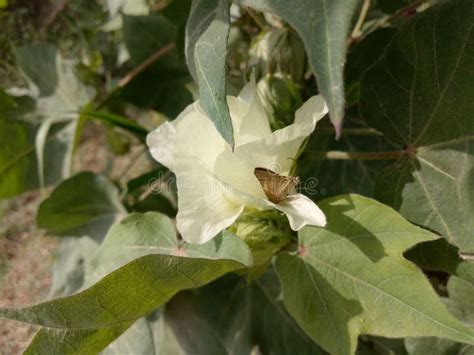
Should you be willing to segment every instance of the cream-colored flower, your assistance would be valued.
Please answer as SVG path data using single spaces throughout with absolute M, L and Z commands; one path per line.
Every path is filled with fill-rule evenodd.
M 269 201 L 254 173 L 256 167 L 271 169 L 282 175 L 288 175 L 303 141 L 314 129 L 317 123 L 328 111 L 326 104 L 321 96 L 312 96 L 296 113 L 294 123 L 282 129 L 272 132 L 254 84 L 250 83 L 245 86 L 238 97 L 228 96 L 228 102 L 234 130 L 235 145 L 234 152 L 223 139 L 197 102 L 187 107 L 176 120 L 162 124 L 147 137 L 147 143 L 154 158 L 174 172 L 177 178 L 178 202 L 177 227 L 184 239 L 191 243 L 203 243 L 211 239 L 234 222 L 246 207 L 265 209 L 275 208 L 285 213 L 293 230 L 298 230 L 307 225 L 324 226 L 326 222 L 323 212 L 307 197 L 301 194 L 292 194 L 277 204 Z

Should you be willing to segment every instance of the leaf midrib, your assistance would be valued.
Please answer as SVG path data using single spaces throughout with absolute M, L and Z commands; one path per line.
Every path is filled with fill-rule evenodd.
M 309 257 L 318 263 L 325 266 L 346 277 L 352 280 L 355 285 L 356 282 L 361 283 L 379 292 L 406 307 L 435 323 L 436 323 L 442 327 L 448 329 L 453 332 L 461 335 L 466 336 L 471 339 L 471 344 L 474 344 L 474 338 L 472 334 L 467 334 L 456 329 L 452 328 L 433 318 L 427 314 L 419 310 L 408 304 L 402 300 L 382 289 L 366 281 L 348 273 L 328 263 L 322 259 L 312 253 L 307 256 Z

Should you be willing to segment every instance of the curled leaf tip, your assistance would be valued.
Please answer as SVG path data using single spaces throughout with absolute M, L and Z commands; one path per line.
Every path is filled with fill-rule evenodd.
M 342 134 L 342 123 L 336 123 L 334 124 L 335 132 L 335 139 L 338 140 L 339 140 Z

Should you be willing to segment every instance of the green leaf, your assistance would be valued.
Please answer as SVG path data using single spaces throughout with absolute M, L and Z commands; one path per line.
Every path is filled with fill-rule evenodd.
M 55 300 L 20 310 L 0 310 L 6 315 L 43 326 L 30 346 L 32 352 L 50 347 L 60 354 L 73 348 L 75 353 L 98 352 L 122 333 L 137 319 L 157 308 L 179 290 L 189 288 L 198 287 L 227 272 L 252 265 L 250 251 L 242 241 L 230 234 L 225 234 L 222 238 L 218 237 L 203 245 L 195 245 L 179 244 L 174 226 L 169 218 L 157 213 L 148 213 L 143 215 L 133 214 L 121 221 L 112 228 L 90 262 L 85 263 L 85 283 L 86 287 L 107 273 L 111 272 L 95 285 L 74 296 Z M 134 326 L 129 332 L 141 331 L 142 325 Z M 124 343 L 129 344 L 130 335 L 125 335 Z M 78 313 L 74 316 L 74 310 L 68 311 L 68 307 L 75 308 Z M 96 318 L 92 319 L 88 312 L 94 313 Z M 153 289 L 152 293 L 147 292 L 148 288 Z
M 447 286 L 449 296 L 448 307 L 453 314 L 459 319 L 469 325 L 474 327 L 474 283 L 458 278 L 454 276 L 449 279 Z
M 252 320 L 256 331 L 255 337 L 263 353 L 268 354 L 282 355 L 291 354 L 312 354 L 317 355 L 325 353 L 311 338 L 307 336 L 292 317 L 288 313 L 283 303 L 280 282 L 275 272 L 271 269 L 253 283 L 253 295 L 254 305 L 252 309 L 252 313 L 256 319 Z
M 127 191 L 130 193 L 135 191 L 140 188 L 140 187 L 145 186 L 149 187 L 149 184 L 163 175 L 168 170 L 165 166 L 159 165 L 159 167 L 150 172 L 146 173 L 128 181 L 127 184 Z
M 192 258 L 233 260 L 250 267 L 253 263 L 250 251 L 244 242 L 229 232 L 224 232 L 203 245 L 189 244 L 178 240 L 174 225 L 169 217 L 156 212 L 150 212 L 143 214 L 134 213 L 112 227 L 95 255 L 94 281 L 132 260 L 142 256 L 151 254 L 174 255 Z
M 83 285 L 86 272 L 86 265 L 90 263 L 90 258 L 94 253 L 98 247 L 98 243 L 88 237 L 84 237 L 78 238 L 72 237 L 62 239 L 61 244 L 56 254 L 57 256 L 53 263 L 52 272 L 52 285 L 50 291 L 50 297 L 53 298 L 70 295 L 78 291 Z
M 350 152 L 384 152 L 390 150 L 391 146 L 380 133 L 368 127 L 352 117 L 345 117 L 345 128 L 339 140 L 334 140 L 334 129 L 325 121 L 321 123 L 310 137 L 306 146 L 298 160 L 296 175 L 300 177 L 302 182 L 301 186 L 302 192 L 313 199 L 318 200 L 343 193 L 356 193 L 368 196 L 372 196 L 377 177 L 387 164 L 385 160 L 325 159 L 324 154 L 329 151 Z
M 191 12 L 187 23 L 186 34 L 186 58 L 188 66 L 199 86 L 200 103 L 224 139 L 232 146 L 234 145 L 233 128 L 226 97 L 226 89 L 227 85 L 226 74 L 227 43 L 230 27 L 230 16 L 229 11 L 230 5 L 228 0 L 195 0 L 192 5 Z
M 414 0 L 377 0 L 377 4 L 380 9 L 384 12 L 388 13 L 392 13 L 415 2 Z
M 124 208 L 121 204 L 117 188 L 110 182 L 105 177 L 88 172 L 84 172 L 76 175 L 66 180 L 57 187 L 52 193 L 50 197 L 43 201 L 38 210 L 37 221 L 39 227 L 46 229 L 51 233 L 56 235 L 75 236 L 82 236 L 86 235 L 92 237 L 97 240 L 101 239 L 116 220 L 124 216 L 126 212 Z
M 118 115 L 112 113 L 104 112 L 88 111 L 84 111 L 80 114 L 85 117 L 89 117 L 124 129 L 130 132 L 136 134 L 143 142 L 146 138 L 146 135 L 150 132 L 138 123 L 128 118 Z
M 27 307 L 16 309 L 0 309 L 0 316 L 39 325 L 45 328 L 40 335 L 41 339 L 34 339 L 36 349 L 44 346 L 43 341 L 61 347 L 65 346 L 54 342 L 67 343 L 71 340 L 76 348 L 84 346 L 90 351 L 98 352 L 114 337 L 119 335 L 117 329 L 124 330 L 135 320 L 147 314 L 161 305 L 180 290 L 199 287 L 226 273 L 242 268 L 244 264 L 231 260 L 224 260 L 196 259 L 164 255 L 146 255 L 131 262 L 113 272 L 91 287 L 75 295 L 50 301 Z M 103 338 L 104 332 L 107 337 L 105 342 Z M 96 339 L 91 344 L 90 338 Z
M 202 354 L 249 354 L 256 344 L 263 354 L 325 354 L 311 339 L 306 336 L 286 311 L 280 299 L 280 287 L 278 279 L 274 272 L 269 272 L 250 285 L 245 285 L 245 279 L 228 276 L 197 290 L 183 292 L 174 297 L 165 307 L 165 320 L 171 327 L 185 353 Z
M 130 53 L 131 59 L 134 66 L 140 65 L 158 50 L 167 45 L 175 42 L 177 34 L 177 29 L 175 25 L 164 16 L 156 14 L 148 16 L 124 16 L 124 41 Z M 173 67 L 180 66 L 180 58 L 179 53 L 175 50 L 173 50 L 159 59 L 155 64 L 155 69 L 159 67 Z
M 164 313 L 156 311 L 148 316 L 137 321 L 123 334 L 115 341 L 106 348 L 102 353 L 104 355 L 120 355 L 128 353 L 132 350 L 134 355 L 164 354 L 181 355 L 185 354 L 178 343 L 174 334 L 169 325 L 165 321 Z
M 449 298 L 444 299 L 446 305 L 452 314 L 453 314 L 460 320 L 471 326 L 474 326 L 474 284 L 456 277 L 451 277 L 448 282 L 447 289 L 449 294 Z M 455 355 L 459 354 L 468 355 L 474 354 L 474 346 L 470 345 L 457 343 L 446 339 L 429 338 L 406 338 L 405 342 L 409 355 L 422 355 L 426 354 L 439 355 L 451 354 Z
M 29 97 L 9 97 L 2 92 L 0 99 L 0 139 L 7 147 L 0 152 L 0 197 L 10 197 L 32 189 L 56 183 L 69 175 L 72 159 L 74 134 L 77 125 L 76 120 L 81 107 L 86 104 L 92 96 L 91 90 L 80 82 L 74 73 L 74 63 L 61 57 L 58 50 L 54 46 L 48 45 L 40 46 L 26 46 L 15 48 L 15 52 L 18 64 L 25 75 L 29 88 Z
M 473 51 L 474 37 L 472 33 L 474 7 L 471 1 L 453 0 L 432 7 L 409 20 L 394 37 L 380 61 L 365 74 L 361 86 L 361 99 L 360 108 L 362 115 L 370 125 L 383 133 L 396 149 L 404 150 L 404 156 L 386 169 L 378 179 L 375 194 L 378 199 L 395 207 L 404 216 L 411 221 L 435 231 L 460 248 L 460 253 L 474 253 L 474 209 L 474 197 L 472 188 L 474 181 L 474 122 L 471 118 L 474 107 L 474 58 Z
M 35 141 L 40 125 L 23 121 L 6 119 L 0 111 L 0 140 L 3 146 L 0 152 L 0 198 L 12 197 L 26 191 L 39 188 L 41 179 L 47 185 L 56 183 L 68 175 L 68 170 L 70 163 L 71 143 L 75 128 L 75 122 L 52 124 L 44 139 L 43 150 L 42 154 L 44 158 L 42 163 L 44 176 L 40 178 Z
M 37 332 L 32 340 L 23 354 L 28 355 L 36 355 L 40 354 L 49 355 L 80 354 L 97 354 L 110 343 L 122 334 L 130 326 L 130 322 L 115 327 L 100 329 L 75 329 L 69 330 L 50 328 L 42 328 Z
M 86 104 L 93 96 L 92 89 L 84 85 L 77 77 L 75 73 L 73 61 L 61 57 L 57 48 L 51 45 L 43 45 L 33 46 L 29 45 L 15 48 L 15 53 L 19 67 L 25 73 L 30 84 L 32 93 L 37 99 L 36 115 L 48 118 L 63 118 L 66 116 L 76 116 L 82 106 Z M 35 90 L 40 90 L 37 95 Z
M 192 100 L 192 95 L 186 87 L 192 80 L 187 70 L 184 60 L 176 48 L 171 48 L 145 70 L 131 80 L 119 93 L 118 98 L 128 100 L 139 106 L 157 110 L 172 118 L 176 117 Z M 124 42 L 130 54 L 132 65 L 137 68 L 158 53 L 166 46 L 171 45 L 178 46 L 179 39 L 179 28 L 169 19 L 162 15 L 154 15 L 146 16 L 124 16 Z
M 389 27 L 385 27 L 370 33 L 361 40 L 351 47 L 347 57 L 347 62 L 345 68 L 346 97 L 348 105 L 356 104 L 359 100 L 360 81 L 364 72 L 368 69 L 380 58 L 391 39 L 397 31 L 395 28 Z
M 176 337 L 184 352 L 188 354 L 250 354 L 252 347 L 252 315 L 251 311 L 252 301 L 250 289 L 242 284 L 243 280 L 237 277 L 227 277 L 210 284 L 202 289 L 182 292 L 174 297 L 165 307 L 165 318 Z
M 276 261 L 277 272 L 282 282 L 285 305 L 302 328 L 326 350 L 335 354 L 354 354 L 359 334 L 368 334 L 389 337 L 422 336 L 437 336 L 474 344 L 474 330 L 465 326 L 450 315 L 421 271 L 413 264 L 403 258 L 402 253 L 417 243 L 435 239 L 435 235 L 409 223 L 392 209 L 373 200 L 355 195 L 344 195 L 322 201 L 319 205 L 329 219 L 326 228 L 307 227 L 299 232 L 298 254 L 280 254 Z
M 52 96 L 54 93 L 58 83 L 58 79 L 56 62 L 57 58 L 57 50 L 53 45 L 45 44 L 47 45 L 33 46 L 25 46 L 16 48 L 15 53 L 17 64 L 19 67 L 38 89 L 41 96 Z
M 340 133 L 345 110 L 345 100 L 343 75 L 347 44 L 347 40 L 352 18 L 358 7 L 358 0 L 302 0 L 295 2 L 290 2 L 283 0 L 243 0 L 241 4 L 264 11 L 276 14 L 289 23 L 300 35 L 307 51 L 310 65 L 317 79 L 319 90 L 327 102 L 329 109 L 331 120 L 336 129 L 337 137 Z

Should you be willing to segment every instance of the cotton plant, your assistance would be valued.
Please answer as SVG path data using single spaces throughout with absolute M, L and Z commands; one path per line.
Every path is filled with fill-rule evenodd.
M 24 41 L 6 41 L 17 47 L 5 60 L 17 86 L 17 73 L 25 74 L 25 86 L 0 88 L 0 198 L 8 198 L 48 184 L 44 194 L 26 194 L 45 198 L 38 208 L 35 225 L 63 242 L 54 259 L 51 300 L 12 308 L 0 299 L 0 317 L 32 324 L 39 328 L 24 354 L 190 353 L 197 354 L 272 354 L 276 353 L 353 355 L 361 352 L 409 354 L 474 353 L 474 245 L 472 217 L 474 76 L 473 1 L 459 0 L 420 2 L 353 0 L 310 1 L 252 0 L 228 1 L 206 0 L 179 1 L 107 0 L 108 18 L 100 5 L 84 12 L 81 6 L 66 6 L 46 32 L 62 34 L 58 49 L 28 30 L 33 19 L 10 0 L 3 8 L 15 39 L 26 29 Z M 63 180 L 64 162 L 82 151 L 81 145 L 102 122 L 118 138 L 126 130 L 131 152 L 116 160 L 109 153 L 103 172 L 83 171 L 82 158 L 67 166 L 74 175 Z M 167 200 L 168 191 L 150 190 L 163 167 L 152 170 L 148 163 L 138 165 L 134 153 L 146 151 L 177 175 L 178 205 Z M 150 132 L 141 111 L 151 109 L 172 118 Z M 230 86 L 251 72 L 255 75 L 236 97 L 226 95 Z M 334 131 L 308 138 L 326 113 Z M 91 51 L 107 63 L 82 63 L 76 54 Z M 309 183 L 316 180 L 326 196 L 314 204 Z M 62 32 L 73 24 L 87 32 L 84 38 Z M 98 34 L 115 24 L 124 30 L 119 33 Z M 82 79 L 93 85 L 98 95 L 89 96 Z M 130 164 L 119 177 L 114 172 L 126 162 Z M 83 137 L 85 121 L 96 121 Z M 96 30 L 88 31 L 83 15 Z M 320 93 L 303 103 L 300 97 Z M 193 87 L 196 103 L 186 87 Z
M 244 86 L 238 97 L 231 96 L 227 97 L 234 133 L 235 145 L 234 149 L 223 139 L 200 105 L 198 101 L 190 105 L 173 121 L 164 123 L 147 136 L 147 142 L 152 156 L 176 174 L 178 190 L 178 199 L 177 228 L 186 242 L 198 244 L 205 243 L 234 223 L 246 208 L 262 210 L 277 209 L 285 214 L 292 229 L 296 232 L 307 225 L 324 227 L 326 223 L 325 215 L 311 199 L 295 190 L 298 178 L 289 176 L 298 153 L 303 142 L 314 130 L 318 121 L 329 111 L 322 96 L 313 96 L 296 111 L 293 124 L 272 132 L 255 84 L 251 82 Z

